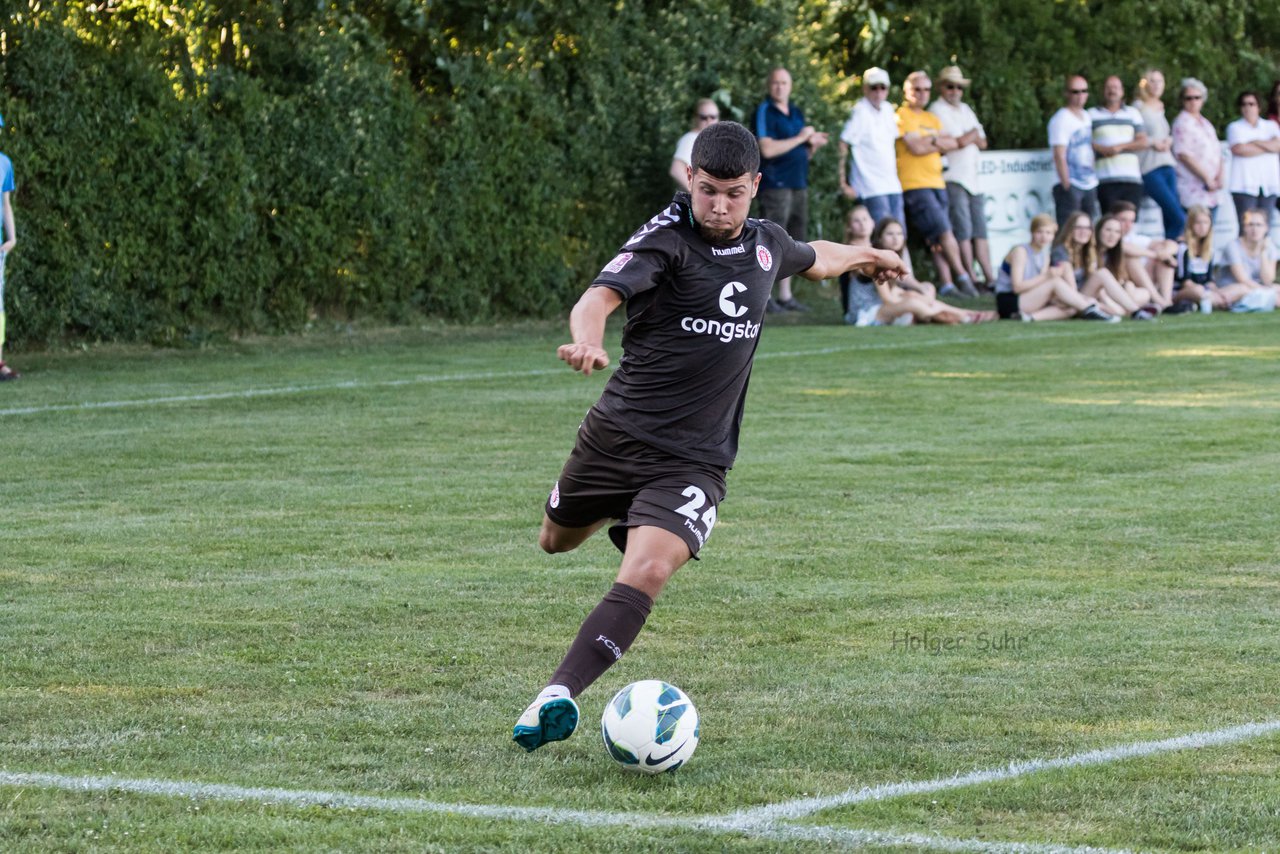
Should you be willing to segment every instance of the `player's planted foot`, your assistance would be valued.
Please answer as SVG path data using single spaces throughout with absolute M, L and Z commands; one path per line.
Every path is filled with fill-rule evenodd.
M 567 739 L 575 730 L 579 719 L 579 710 L 573 699 L 566 696 L 547 699 L 541 696 L 529 706 L 520 717 L 513 730 L 513 740 L 527 751 L 532 751 L 548 742 Z

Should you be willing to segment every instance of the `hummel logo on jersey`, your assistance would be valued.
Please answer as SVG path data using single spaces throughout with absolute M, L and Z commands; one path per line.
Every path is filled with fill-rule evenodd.
M 648 235 L 661 228 L 679 222 L 679 217 L 674 213 L 675 208 L 673 206 L 654 216 L 647 224 L 643 226 L 627 241 L 626 246 L 630 246 L 638 242 Z
M 743 254 L 746 252 L 745 247 L 741 244 L 731 247 L 725 248 L 711 247 L 712 254 L 718 256 L 729 256 Z

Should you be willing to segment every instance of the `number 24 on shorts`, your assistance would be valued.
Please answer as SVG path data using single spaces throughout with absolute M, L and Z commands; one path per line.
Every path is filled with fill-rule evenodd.
M 708 502 L 704 491 L 696 486 L 690 485 L 681 494 L 691 500 L 676 509 L 676 512 L 690 520 L 687 524 L 703 543 L 709 537 L 717 519 L 717 511 L 715 505 Z M 699 531 L 693 524 L 700 520 L 705 527 L 705 531 Z M 705 512 L 701 512 L 703 507 L 707 508 Z

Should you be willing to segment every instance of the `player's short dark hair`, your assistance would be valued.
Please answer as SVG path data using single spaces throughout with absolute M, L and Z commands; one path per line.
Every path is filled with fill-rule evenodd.
M 1110 206 L 1107 213 L 1112 216 L 1122 213 L 1132 212 L 1138 214 L 1138 207 L 1132 202 L 1123 199 L 1114 201 Z
M 758 143 L 754 135 L 741 124 L 731 121 L 720 121 L 700 131 L 695 140 L 692 152 L 692 168 L 695 172 L 701 170 L 716 179 L 728 180 L 747 174 L 754 177 L 759 170 L 760 156 Z

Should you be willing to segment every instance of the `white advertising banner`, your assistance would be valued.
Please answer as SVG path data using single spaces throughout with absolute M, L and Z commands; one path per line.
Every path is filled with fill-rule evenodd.
M 1057 179 L 1050 149 L 1035 150 L 993 150 L 980 153 L 978 169 L 979 188 L 987 196 L 986 210 L 991 259 L 997 268 L 1011 248 L 1029 240 L 1030 218 L 1041 212 L 1054 213 L 1052 189 Z M 1237 236 L 1237 222 L 1231 195 L 1225 189 L 1220 192 L 1214 232 L 1214 246 L 1223 247 Z M 1148 197 L 1142 204 L 1136 232 L 1156 238 L 1164 237 L 1160 209 Z M 1280 235 L 1277 223 L 1278 218 L 1273 211 L 1272 242 Z M 1230 153 L 1224 142 L 1223 147 L 1226 169 L 1230 170 Z

